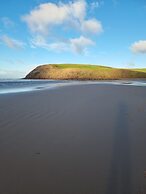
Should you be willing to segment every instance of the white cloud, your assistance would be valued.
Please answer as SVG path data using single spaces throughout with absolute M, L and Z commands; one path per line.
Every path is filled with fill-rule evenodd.
M 31 47 L 35 48 L 38 47 L 47 48 L 48 46 L 48 45 L 44 37 L 40 35 L 36 35 L 38 36 L 33 37 L 31 41 Z
M 95 45 L 94 44 L 94 42 L 90 39 L 83 37 L 85 36 L 80 36 L 79 38 L 75 38 L 70 40 L 72 50 L 77 53 L 80 54 L 84 53 L 85 49 L 86 51 L 87 46 Z
M 18 40 L 14 39 L 11 38 L 6 35 L 4 35 L 0 37 L 0 39 L 4 44 L 10 48 L 15 49 L 22 49 L 23 48 L 25 44 L 22 42 Z
M 104 1 L 102 0 L 97 0 L 95 1 L 94 1 L 89 4 L 91 11 L 93 11 L 93 10 L 98 8 L 103 5 L 104 5 Z
M 103 30 L 101 22 L 95 19 L 89 19 L 91 20 L 86 20 L 82 22 L 82 24 L 81 28 L 83 32 L 87 32 L 95 34 L 97 33 L 101 33 Z
M 25 21 L 32 32 L 41 34 L 46 35 L 48 34 L 50 28 L 56 25 L 60 25 L 63 24 L 68 21 L 75 20 L 76 20 L 76 22 L 82 21 L 85 16 L 86 12 L 86 2 L 83 0 L 79 0 L 75 2 L 71 2 L 67 4 L 59 3 L 57 4 L 53 3 L 49 3 L 41 4 L 33 10 L 28 14 L 22 17 L 23 21 Z
M 31 46 L 34 48 L 38 47 L 43 48 L 48 50 L 52 50 L 58 52 L 66 51 L 69 50 L 69 44 L 64 42 L 60 42 L 48 43 L 44 37 L 40 35 L 38 35 L 32 39 L 31 42 Z
M 94 42 L 90 39 L 83 36 L 81 36 L 78 38 L 72 38 L 67 41 L 62 42 L 60 41 L 61 42 L 47 43 L 47 42 L 42 36 L 38 36 L 33 39 L 32 39 L 31 43 L 32 47 L 39 47 L 44 48 L 48 50 L 52 50 L 56 52 L 60 52 L 65 51 L 74 52 L 78 54 L 84 54 L 84 53 L 88 46 L 90 46 L 94 45 Z
M 26 22 L 31 32 L 44 35 L 49 35 L 47 34 L 51 31 L 49 30 L 54 27 L 59 25 L 70 26 L 71 28 L 75 27 L 74 31 L 78 28 L 79 31 L 86 31 L 86 30 L 92 33 L 98 33 L 102 31 L 102 26 L 101 22 L 100 22 L 94 18 L 86 20 L 87 10 L 87 4 L 85 0 L 77 0 L 77 1 L 66 3 L 68 4 L 60 3 L 57 4 L 53 3 L 47 3 L 41 4 L 30 12 L 30 13 L 22 17 L 22 20 Z M 97 7 L 97 2 L 95 3 L 94 1 L 94 7 L 96 4 Z M 92 6 L 93 8 L 93 3 Z
M 69 51 L 70 49 L 70 44 L 66 42 L 54 42 L 56 43 L 52 43 L 48 45 L 50 50 L 54 50 L 56 52 Z
M 91 8 L 91 10 L 93 10 L 99 7 L 100 5 L 98 1 L 94 2 L 91 2 L 90 6 Z
M 80 20 L 81 21 L 85 18 L 86 14 L 86 7 L 87 5 L 85 1 L 83 0 L 79 0 L 72 3 L 70 3 L 70 8 L 68 8 L 69 16 L 70 14 L 74 16 L 73 17 Z
M 142 40 L 138 41 L 133 44 L 132 45 L 130 48 L 132 52 L 137 53 L 139 53 L 146 54 L 146 40 Z
M 59 52 L 64 51 L 73 51 L 77 53 L 84 53 L 87 47 L 93 45 L 94 42 L 84 36 L 90 33 L 91 34 L 97 34 L 102 32 L 103 28 L 101 22 L 94 18 L 87 18 L 87 8 L 92 8 L 99 5 L 98 4 L 99 1 L 94 2 L 91 7 L 90 3 L 87 4 L 86 0 L 74 0 L 67 3 L 45 3 L 41 4 L 22 17 L 22 19 L 27 25 L 31 32 L 32 37 L 31 44 L 32 47 L 40 47 L 45 49 Z M 72 30 L 71 36 L 73 36 L 74 32 L 80 34 L 79 36 L 71 39 L 70 34 L 64 36 L 69 38 L 64 40 L 57 38 L 57 34 L 60 38 L 60 34 L 67 33 L 63 31 L 68 29 L 68 28 Z M 53 28 L 55 31 L 52 32 Z M 55 40 L 53 43 L 53 39 Z

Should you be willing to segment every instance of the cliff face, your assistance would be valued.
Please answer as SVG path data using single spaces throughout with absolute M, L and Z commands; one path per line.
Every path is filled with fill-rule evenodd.
M 121 69 L 106 67 L 102 66 L 84 65 L 65 65 L 61 64 L 63 65 L 45 65 L 39 66 L 37 67 L 28 74 L 25 78 L 26 79 L 49 79 L 72 80 L 70 79 L 77 80 L 105 80 L 133 78 L 146 78 L 146 72 L 127 69 Z
M 55 68 L 51 65 L 42 65 L 37 67 L 33 70 L 27 75 L 26 76 L 25 78 L 28 79 L 51 79 L 50 75 L 51 73 L 54 69 Z

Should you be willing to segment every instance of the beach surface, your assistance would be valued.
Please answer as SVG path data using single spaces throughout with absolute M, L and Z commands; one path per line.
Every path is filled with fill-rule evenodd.
M 33 91 L 29 92 L 5 94 L 0 95 L 0 194 L 142 194 L 146 193 L 146 97 L 146 87 L 132 86 L 128 85 L 86 84 L 84 85 L 77 85 L 60 87 L 48 90 Z

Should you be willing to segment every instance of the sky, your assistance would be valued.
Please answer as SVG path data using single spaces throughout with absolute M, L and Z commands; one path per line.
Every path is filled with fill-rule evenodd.
M 64 0 L 60 1 L 54 0 L 0 0 L 0 78 L 15 78 L 24 77 L 26 74 L 37 66 L 43 64 L 66 63 L 74 63 L 93 64 L 109 66 L 121 68 L 146 68 L 146 0 Z

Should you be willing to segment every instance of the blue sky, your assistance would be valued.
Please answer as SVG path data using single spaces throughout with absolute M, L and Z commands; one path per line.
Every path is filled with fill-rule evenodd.
M 0 78 L 6 77 L 23 77 L 31 70 L 38 65 L 52 63 L 76 63 L 97 64 L 125 68 L 141 68 L 146 67 L 146 4 L 145 0 L 79 0 L 70 1 L 66 0 L 62 1 L 52 0 L 0 0 Z

